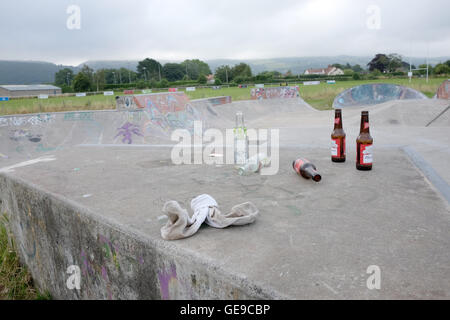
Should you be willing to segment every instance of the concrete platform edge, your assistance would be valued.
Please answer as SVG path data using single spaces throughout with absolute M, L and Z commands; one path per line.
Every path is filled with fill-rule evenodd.
M 254 282 L 239 274 L 232 274 L 214 262 L 206 260 L 194 252 L 179 251 L 171 242 L 155 239 L 105 218 L 60 195 L 51 193 L 35 185 L 3 172 L 0 176 L 0 202 L 1 212 L 7 214 L 16 245 L 23 263 L 27 265 L 39 290 L 47 291 L 56 299 L 257 299 L 290 299 L 272 288 Z M 66 287 L 67 279 L 72 275 L 67 273 L 67 268 L 72 265 L 79 266 L 81 278 L 81 290 L 71 290 Z

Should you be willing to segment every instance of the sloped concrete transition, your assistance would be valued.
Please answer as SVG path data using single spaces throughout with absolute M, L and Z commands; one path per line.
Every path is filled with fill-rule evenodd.
M 228 97 L 191 101 L 181 93 L 118 98 L 118 111 L 73 112 L 0 117 L 0 192 L 1 210 L 9 216 L 22 261 L 28 266 L 38 286 L 60 299 L 339 299 L 450 298 L 450 196 L 449 187 L 450 121 L 447 100 L 431 99 L 394 100 L 363 107 L 370 112 L 371 132 L 375 142 L 375 162 L 372 172 L 358 172 L 355 168 L 355 139 L 359 132 L 361 106 L 347 106 L 343 111 L 343 121 L 347 136 L 348 155 L 346 164 L 335 164 L 330 161 L 329 142 L 333 120 L 333 111 L 316 111 L 298 97 L 231 102 Z M 173 165 L 170 158 L 172 147 L 171 132 L 178 128 L 193 129 L 194 120 L 203 120 L 203 128 L 232 129 L 236 111 L 243 111 L 248 128 L 280 129 L 280 162 L 278 174 L 270 176 L 255 175 L 240 177 L 231 165 Z M 251 225 L 220 230 L 204 226 L 191 238 L 170 242 L 160 239 L 160 227 L 166 223 L 161 211 L 166 200 L 177 200 L 187 209 L 192 198 L 203 193 L 212 195 L 225 213 L 238 203 L 251 201 L 261 210 L 257 221 Z M 293 172 L 291 162 L 300 156 L 308 158 L 316 164 L 324 179 L 319 184 L 304 180 Z M 372 291 L 367 288 L 368 266 L 379 266 L 381 273 L 381 289 Z M 79 266 L 81 280 L 80 289 L 68 289 L 69 266 Z

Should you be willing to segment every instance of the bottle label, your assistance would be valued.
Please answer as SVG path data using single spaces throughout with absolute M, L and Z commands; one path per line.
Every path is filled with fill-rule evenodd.
M 345 138 L 341 139 L 337 138 L 339 139 L 332 139 L 331 144 L 331 153 L 332 157 L 340 158 L 344 156 L 345 156 Z M 343 146 L 343 148 L 341 150 L 341 143 Z M 343 150 L 342 154 L 341 151 L 342 150 Z
M 334 123 L 337 124 L 341 123 L 340 122 L 340 118 L 335 118 L 335 119 Z
M 300 169 L 301 167 L 304 163 L 305 162 L 301 159 L 297 159 L 295 162 L 294 166 L 294 170 L 298 173 L 300 173 Z
M 367 165 L 371 165 L 373 162 L 373 146 L 370 144 L 360 144 L 360 158 L 359 160 L 360 164 Z

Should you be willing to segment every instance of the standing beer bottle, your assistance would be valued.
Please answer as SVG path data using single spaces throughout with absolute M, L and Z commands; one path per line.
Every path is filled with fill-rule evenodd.
M 334 130 L 332 131 L 331 138 L 332 139 L 331 144 L 331 160 L 334 162 L 345 162 L 346 158 L 346 135 L 343 129 L 342 118 L 342 109 L 336 109 L 335 111 Z
M 370 134 L 369 127 L 369 111 L 362 111 L 361 116 L 361 121 L 360 134 L 356 140 L 357 146 L 357 151 L 356 168 L 359 170 L 371 170 L 373 161 L 373 153 L 372 149 L 373 139 Z
M 296 172 L 296 173 L 300 175 L 306 179 L 311 179 L 314 181 L 318 182 L 321 180 L 321 176 L 317 171 L 317 169 L 315 165 L 306 159 L 300 158 L 293 162 L 293 168 Z

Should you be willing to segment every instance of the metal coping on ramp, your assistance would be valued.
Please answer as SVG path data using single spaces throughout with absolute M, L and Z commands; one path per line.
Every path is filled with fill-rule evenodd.
M 424 94 L 414 89 L 399 85 L 380 83 L 373 84 L 366 84 L 357 86 L 346 90 L 337 95 L 333 102 L 333 108 L 342 108 L 354 106 L 372 105 L 386 102 L 392 100 L 419 99 L 429 99 Z

